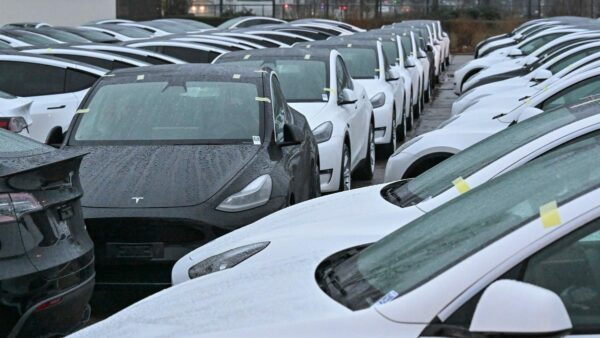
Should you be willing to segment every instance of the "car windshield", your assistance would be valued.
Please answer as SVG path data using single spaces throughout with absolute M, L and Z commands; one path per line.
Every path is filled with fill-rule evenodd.
M 41 35 L 31 33 L 24 31 L 19 31 L 15 30 L 13 31 L 9 31 L 5 32 L 6 35 L 14 38 L 23 42 L 33 45 L 39 45 L 56 44 L 56 41 Z
M 35 155 L 49 152 L 55 149 L 38 142 L 11 132 L 0 129 L 0 158 L 11 158 L 18 157 Z M 0 163 L 0 168 L 3 166 Z
M 401 207 L 408 207 L 419 203 L 424 200 L 436 196 L 453 187 L 453 181 L 460 177 L 466 178 L 514 150 L 532 141 L 561 127 L 591 116 L 597 114 L 597 105 L 590 106 L 586 105 L 579 105 L 575 108 L 561 107 L 543 114 L 531 118 L 507 128 L 460 152 L 411 180 L 386 192 L 386 198 L 391 202 Z
M 39 29 L 40 34 L 46 35 L 53 38 L 66 43 L 87 43 L 91 42 L 91 41 L 71 33 L 58 30 L 50 29 Z
M 296 59 L 284 60 L 280 57 L 276 58 L 265 58 L 258 60 L 255 58 L 246 61 L 242 60 L 236 60 L 232 63 L 249 66 L 255 69 L 260 69 L 264 67 L 268 67 L 275 70 L 278 76 L 282 90 L 288 102 L 300 102 L 323 101 L 323 94 L 328 94 L 323 90 L 328 87 L 327 78 L 327 64 L 321 60 L 314 60 Z M 225 58 L 222 62 L 229 62 Z
M 413 290 L 494 242 L 539 217 L 540 206 L 556 202 L 559 206 L 579 196 L 600 186 L 600 170 L 592 170 L 600 165 L 600 143 L 597 138 L 591 141 L 586 140 L 570 145 L 563 151 L 555 151 L 470 191 L 395 231 L 367 248 L 336 265 L 326 279 L 326 284 L 335 288 L 324 288 L 334 299 L 354 310 L 362 309 L 370 306 L 386 295 L 392 294 L 396 297 Z
M 518 48 L 523 52 L 524 55 L 528 55 L 530 54 L 539 48 L 545 45 L 549 42 L 567 33 L 555 33 L 553 34 L 549 34 L 541 36 L 534 38 Z
M 100 143 L 118 144 L 139 143 L 197 144 L 250 143 L 261 135 L 262 105 L 256 98 L 261 96 L 256 83 L 236 82 L 203 81 L 191 79 L 176 79 L 165 76 L 148 76 L 138 75 L 145 80 L 130 82 L 118 78 L 112 79 L 105 78 L 94 91 L 81 112 L 85 112 L 76 126 L 72 140 L 73 144 Z
M 350 47 L 351 48 L 344 47 L 336 48 L 342 56 L 346 64 L 351 77 L 355 79 L 369 79 L 378 78 L 379 73 L 378 70 L 378 63 L 376 51 L 372 48 Z
M 109 25 L 111 26 L 107 29 L 118 33 L 131 38 L 147 38 L 152 37 L 152 33 L 151 33 L 140 28 L 122 25 Z
M 158 29 L 162 30 L 169 33 L 186 33 L 188 30 L 181 24 L 175 22 L 153 21 L 149 21 L 147 22 L 142 22 L 141 24 Z
M 77 33 L 85 38 L 95 42 L 106 42 L 115 41 L 114 37 L 106 33 L 98 31 L 85 29 L 81 29 L 77 31 Z
M 189 19 L 173 19 L 172 21 L 182 24 L 183 24 L 195 30 L 214 29 L 214 27 L 208 24 L 194 20 Z M 165 19 L 165 21 L 170 21 L 169 19 Z
M 240 21 L 246 19 L 243 17 L 238 17 L 240 18 L 236 18 L 230 19 L 217 26 L 217 28 L 222 29 L 227 29 L 231 27 Z

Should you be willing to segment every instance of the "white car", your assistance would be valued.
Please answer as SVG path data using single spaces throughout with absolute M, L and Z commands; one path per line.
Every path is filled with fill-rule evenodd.
M 295 20 L 289 23 L 293 25 L 308 23 L 314 23 L 323 24 L 329 26 L 337 27 L 345 30 L 346 31 L 354 33 L 365 32 L 366 30 L 351 24 L 334 20 L 318 18 L 306 18 L 304 19 Z
M 501 96 L 491 103 L 487 104 L 482 103 L 485 99 L 479 102 L 479 107 L 470 108 L 461 114 L 453 117 L 446 121 L 437 129 L 416 137 L 403 145 L 389 158 L 386 170 L 386 179 L 393 180 L 414 177 L 425 171 L 462 150 L 514 124 L 551 109 L 567 104 L 583 101 L 590 97 L 594 97 L 600 90 L 600 69 L 597 68 L 580 74 L 575 74 L 553 84 L 530 97 L 528 95 L 510 100 Z
M 347 36 L 355 34 L 353 31 L 337 26 L 319 22 L 306 22 L 294 23 L 293 21 L 292 25 L 299 27 L 307 28 L 316 30 L 334 36 Z
M 154 34 L 145 30 L 140 28 L 134 27 L 125 26 L 120 24 L 99 24 L 93 25 L 88 25 L 81 26 L 78 28 L 99 31 L 109 35 L 122 42 L 126 42 L 142 40 L 149 39 L 155 36 Z
M 351 78 L 340 53 L 334 49 L 318 48 L 305 49 L 297 48 L 285 48 L 283 49 L 266 49 L 243 52 L 227 53 L 218 58 L 214 63 L 233 63 L 255 68 L 270 67 L 277 71 L 283 92 L 289 105 L 305 116 L 319 146 L 319 160 L 321 192 L 332 192 L 351 189 L 351 172 L 356 173 L 360 178 L 369 179 L 373 176 L 375 163 L 374 126 L 373 108 L 364 88 Z
M 75 48 L 91 50 L 103 51 L 114 54 L 125 56 L 155 65 L 166 64 L 182 64 L 186 63 L 185 61 L 166 55 L 149 51 L 143 49 L 126 47 L 127 46 L 121 46 L 106 44 L 86 44 L 84 45 L 74 45 Z
M 0 29 L 0 41 L 14 48 L 31 46 L 38 45 L 48 45 L 63 44 L 59 41 L 39 34 L 35 34 L 27 31 L 12 29 Z
M 571 63 L 585 56 L 598 51 L 598 40 L 600 37 L 600 32 L 589 34 L 589 37 L 573 37 L 573 41 L 566 42 L 556 46 L 547 52 L 527 60 L 508 60 L 496 63 L 491 67 L 482 70 L 470 78 L 463 85 L 463 91 L 467 91 L 482 85 L 526 74 L 538 69 L 546 69 L 552 65 L 560 62 L 564 60 Z
M 27 128 L 29 123 L 31 123 L 31 118 L 29 111 L 32 101 L 26 98 L 20 98 L 4 92 L 0 91 L 0 129 L 4 129 L 27 136 L 28 136 Z
M 574 28 L 561 28 L 553 27 L 536 34 L 520 43 L 516 47 L 512 47 L 508 50 L 499 50 L 483 58 L 476 59 L 469 62 L 459 69 L 454 74 L 454 90 L 455 94 L 460 95 L 463 91 L 463 84 L 476 74 L 482 70 L 492 66 L 497 63 L 514 58 L 519 58 L 526 57 L 530 54 L 535 53 L 538 49 L 543 47 L 550 42 L 568 34 L 580 32 L 584 32 L 586 30 Z
M 41 142 L 45 142 L 55 133 L 66 131 L 79 105 L 92 85 L 108 71 L 104 69 L 71 61 L 45 56 L 25 53 L 13 53 L 7 52 L 0 54 L 0 82 L 0 91 L 31 100 L 30 117 L 28 129 L 30 137 Z
M 255 48 L 242 44 L 234 42 L 222 40 L 217 39 L 205 38 L 201 36 L 187 36 L 183 37 L 175 37 L 168 40 L 175 41 L 190 42 L 207 46 L 211 46 L 230 51 L 250 50 Z
M 294 45 L 299 47 L 316 48 L 323 46 L 327 48 L 335 48 L 340 52 L 346 64 L 351 77 L 355 82 L 365 89 L 373 107 L 375 123 L 375 144 L 381 146 L 383 153 L 394 153 L 401 135 L 406 125 L 402 116 L 404 102 L 402 93 L 394 88 L 390 82 L 398 80 L 399 74 L 393 74 L 389 71 L 390 65 L 387 63 L 381 42 L 377 40 L 354 39 L 350 38 L 339 38 Z
M 477 58 L 485 57 L 488 54 L 497 49 L 513 46 L 521 42 L 527 38 L 542 31 L 559 25 L 560 21 L 548 21 L 544 22 L 540 22 L 525 26 L 518 27 L 509 35 L 482 41 L 482 43 L 478 44 L 476 49 L 475 56 Z
M 245 47 L 249 47 L 249 49 L 261 49 L 266 47 L 262 44 L 258 43 L 258 41 L 240 39 L 239 37 L 223 36 L 224 35 L 211 34 L 205 33 L 207 34 L 190 34 L 189 37 L 196 37 L 204 39 L 215 40 L 225 42 L 233 43 L 240 46 Z M 247 35 L 253 37 L 255 36 Z
M 105 320 L 76 333 L 74 337 L 112 336 L 287 337 L 452 337 L 452 332 L 484 334 L 559 336 L 572 329 L 577 333 L 600 321 L 600 314 L 595 305 L 600 288 L 594 278 L 599 269 L 595 257 L 599 254 L 600 174 L 594 169 L 600 165 L 600 148 L 596 139 L 592 144 L 573 148 L 569 153 L 550 154 L 470 191 L 453 201 L 408 224 L 382 239 L 372 219 L 357 217 L 348 223 L 360 223 L 360 232 L 348 231 L 346 222 L 333 229 L 319 218 L 303 219 L 312 208 L 335 199 L 335 195 L 299 204 L 241 229 L 247 236 L 222 242 L 215 255 L 197 257 L 201 263 L 192 270 L 205 275 L 151 296 Z M 357 198 L 345 192 L 345 203 L 335 206 L 357 215 L 364 215 L 366 201 Z M 271 230 L 251 233 L 260 225 Z M 281 226 L 275 220 L 294 225 Z
M 277 24 L 279 23 L 284 24 L 288 22 L 278 19 L 272 17 L 256 16 L 244 16 L 230 19 L 226 21 L 216 28 L 222 30 L 226 29 L 230 29 L 246 28 L 259 25 L 272 24 Z
M 42 55 L 46 55 L 67 60 L 84 63 L 93 66 L 108 70 L 112 70 L 125 68 L 150 66 L 151 64 L 140 60 L 104 51 L 100 51 L 65 47 L 65 48 L 59 47 L 57 48 L 31 48 L 22 50 L 23 53 Z
M 226 37 L 233 38 L 261 45 L 267 48 L 274 47 L 284 47 L 288 46 L 288 45 L 280 41 L 260 36 L 237 32 L 235 31 L 226 31 L 222 32 L 216 31 L 209 34 L 216 37 Z
M 128 47 L 139 48 L 167 55 L 184 61 L 190 63 L 210 63 L 220 55 L 228 52 L 227 50 L 217 47 L 199 44 L 191 42 L 166 40 L 153 40 L 151 41 L 135 42 L 127 44 Z
M 524 94 L 531 95 L 550 86 L 552 84 L 568 75 L 580 74 L 589 70 L 600 67 L 600 53 L 595 53 L 573 63 L 571 60 L 563 60 L 563 62 L 555 63 L 551 66 L 545 69 L 535 71 L 525 75 L 481 86 L 464 93 L 452 104 L 451 114 L 454 116 L 477 104 L 482 99 L 489 96 L 498 96 L 523 97 Z M 569 63 L 566 67 L 563 66 Z

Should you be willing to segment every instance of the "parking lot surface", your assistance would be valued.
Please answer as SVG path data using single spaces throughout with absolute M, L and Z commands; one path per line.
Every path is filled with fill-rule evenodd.
M 455 70 L 459 69 L 473 58 L 471 55 L 454 55 L 450 66 L 441 79 L 441 84 L 436 87 L 434 94 L 434 98 L 432 102 L 426 104 L 424 112 L 421 116 L 413 130 L 409 132 L 407 140 L 437 128 L 440 123 L 446 120 L 450 117 L 450 108 L 457 97 L 453 91 L 453 74 Z M 377 158 L 375 174 L 372 180 L 363 181 L 355 180 L 352 187 L 355 189 L 377 184 L 383 183 L 387 158 Z

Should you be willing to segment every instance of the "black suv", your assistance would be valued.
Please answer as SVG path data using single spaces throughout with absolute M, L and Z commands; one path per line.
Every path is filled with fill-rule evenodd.
M 95 274 L 94 269 L 93 245 L 84 225 L 80 203 L 82 192 L 78 174 L 81 160 L 84 154 L 58 150 L 8 131 L 0 130 L 0 337 L 24 337 L 66 335 L 79 327 L 89 318 L 90 310 L 88 303 L 93 291 Z

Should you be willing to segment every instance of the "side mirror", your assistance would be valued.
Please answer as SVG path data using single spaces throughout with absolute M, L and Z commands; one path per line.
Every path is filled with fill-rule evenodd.
M 558 295 L 546 289 L 529 284 L 510 280 L 500 280 L 495 282 L 486 289 L 476 307 L 469 331 L 484 336 L 521 336 L 558 337 L 566 335 L 573 327 L 564 304 Z
M 63 132 L 62 127 L 58 126 L 52 128 L 48 135 L 48 136 L 45 143 L 53 147 L 58 148 L 63 144 L 65 136 Z
M 533 80 L 537 82 L 541 82 L 546 80 L 553 76 L 553 74 L 550 70 L 546 69 L 538 69 L 535 73 L 533 77 Z
M 404 63 L 405 68 L 411 68 L 416 67 L 415 63 L 409 58 L 408 58 L 405 63 L 405 65 Z
M 386 71 L 386 81 L 395 81 L 399 79 L 400 77 L 400 75 L 396 69 L 391 68 Z
M 356 103 L 358 99 L 354 91 L 350 89 L 346 88 L 342 90 L 341 95 L 338 99 L 338 105 L 344 105 Z
M 427 54 L 421 50 L 419 49 L 417 53 L 417 55 L 419 59 L 423 59 L 427 58 Z
M 508 56 L 511 57 L 519 57 L 523 55 L 523 52 L 518 48 L 514 48 L 510 50 L 509 49 Z
M 427 50 L 427 52 L 433 52 L 434 49 L 432 45 L 431 44 L 427 44 L 426 48 Z
M 279 146 L 283 146 L 298 145 L 304 141 L 304 132 L 300 128 L 295 125 L 290 124 L 286 123 L 283 127 L 283 142 L 279 142 Z
M 532 107 L 526 107 L 519 115 L 517 118 L 517 122 L 521 122 L 527 119 L 538 115 L 542 113 L 544 113 L 544 111 L 538 108 Z

